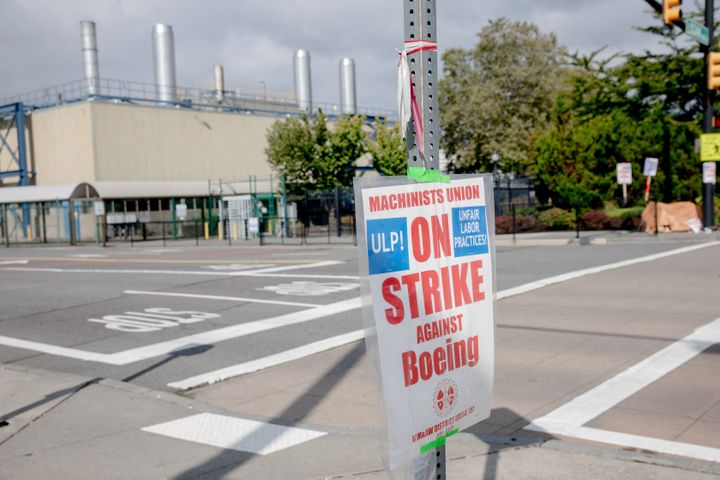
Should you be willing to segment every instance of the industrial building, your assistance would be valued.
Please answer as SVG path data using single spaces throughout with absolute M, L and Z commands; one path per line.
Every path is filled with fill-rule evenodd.
M 139 228 L 139 224 L 177 218 L 176 205 L 182 205 L 182 215 L 212 224 L 225 205 L 218 198 L 229 193 L 251 200 L 252 209 L 261 208 L 262 202 L 273 211 L 286 213 L 280 180 L 275 178 L 265 156 L 266 132 L 279 119 L 322 108 L 331 119 L 336 115 L 361 113 L 371 122 L 378 117 L 393 117 L 390 111 L 361 111 L 356 104 L 354 60 L 347 58 L 340 60 L 339 69 L 341 98 L 338 105 L 313 105 L 309 51 L 297 50 L 293 57 L 295 92 L 284 93 L 226 88 L 222 65 L 213 66 L 214 89 L 180 88 L 176 82 L 173 30 L 169 25 L 157 24 L 152 29 L 155 84 L 102 79 L 94 22 L 82 21 L 81 44 L 85 79 L 15 97 L 0 99 L 0 222 L 6 242 L 55 239 L 64 241 L 97 240 L 101 229 L 112 236 L 119 229 Z M 104 204 L 101 223 L 98 202 Z

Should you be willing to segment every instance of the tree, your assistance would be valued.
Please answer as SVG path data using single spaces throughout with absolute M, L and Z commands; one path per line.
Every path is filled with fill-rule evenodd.
M 375 141 L 368 141 L 367 149 L 371 156 L 373 168 L 383 175 L 405 175 L 407 171 L 407 164 L 406 141 L 401 137 L 399 127 L 397 124 L 389 128 L 383 120 L 375 124 Z
M 326 190 L 338 187 L 350 187 L 355 173 L 354 162 L 366 152 L 365 135 L 362 129 L 364 118 L 360 116 L 344 116 L 338 119 L 333 128 L 329 127 L 327 118 L 321 110 L 317 115 L 310 117 L 304 114 L 299 118 L 289 118 L 274 123 L 270 128 L 267 135 L 267 145 L 265 152 L 272 167 L 279 174 L 284 174 L 289 193 L 300 193 L 306 190 Z
M 695 138 L 699 134 L 703 108 L 702 103 L 703 65 L 693 46 L 680 46 L 675 34 L 665 29 L 648 28 L 643 30 L 660 35 L 671 51 L 661 55 L 646 52 L 640 55 L 624 55 L 598 60 L 601 50 L 585 56 L 571 55 L 570 89 L 559 93 L 550 127 L 536 140 L 533 151 L 534 163 L 532 171 L 536 176 L 538 197 L 562 203 L 563 186 L 569 180 L 594 196 L 606 199 L 619 198 L 620 187 L 616 184 L 615 169 L 618 162 L 633 163 L 634 177 L 640 179 L 644 157 L 651 156 L 660 158 L 655 197 L 665 200 L 694 199 L 700 192 L 699 170 L 693 147 Z M 631 188 L 629 194 L 631 201 L 639 201 L 642 196 L 642 188 Z
M 450 169 L 459 172 L 490 171 L 492 154 L 497 152 L 501 158 L 499 166 L 502 170 L 524 173 L 530 165 L 530 152 L 533 141 L 546 127 L 559 89 L 562 84 L 564 48 L 559 45 L 554 34 L 544 34 L 533 24 L 500 18 L 492 21 L 479 32 L 477 45 L 471 50 L 456 48 L 447 50 L 444 56 L 444 77 L 439 81 L 440 122 L 443 134 L 441 143 L 450 161 Z

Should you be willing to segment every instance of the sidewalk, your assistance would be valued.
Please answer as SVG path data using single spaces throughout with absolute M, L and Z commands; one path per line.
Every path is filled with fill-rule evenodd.
M 501 247 L 516 246 L 553 246 L 579 244 L 584 245 L 601 245 L 611 243 L 655 242 L 662 243 L 699 243 L 720 240 L 720 231 L 709 233 L 661 233 L 657 235 L 640 232 L 633 232 L 621 230 L 606 230 L 602 231 L 581 231 L 578 239 L 578 233 L 574 231 L 556 231 L 531 233 L 505 234 L 496 236 L 496 245 Z
M 163 479 L 323 479 L 348 478 L 378 480 L 387 478 L 382 466 L 378 436 L 381 429 L 362 342 L 356 343 L 262 372 L 194 391 L 195 400 L 109 380 L 93 379 L 10 366 L 0 367 L 0 411 L 8 423 L 0 428 L 0 462 L 2 479 Z M 494 412 L 490 422 L 454 437 L 447 443 L 448 478 L 502 480 L 521 479 L 584 479 L 711 480 L 720 475 L 718 464 L 661 455 L 569 443 L 520 431 L 519 416 L 508 410 Z M 146 427 L 206 412 L 317 429 L 330 434 L 268 455 L 255 455 L 145 432 Z

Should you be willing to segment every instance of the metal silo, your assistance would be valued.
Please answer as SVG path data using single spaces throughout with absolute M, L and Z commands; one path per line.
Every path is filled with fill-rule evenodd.
M 80 21 L 81 31 L 81 37 L 83 60 L 88 95 L 96 95 L 100 94 L 100 81 L 97 44 L 95 24 L 93 21 Z
M 167 102 L 175 102 L 176 78 L 174 44 L 174 38 L 171 26 L 162 24 L 155 24 L 152 31 L 154 67 L 156 90 L 156 97 L 158 101 Z
M 300 111 L 308 112 L 312 112 L 312 92 L 311 79 L 310 54 L 307 50 L 301 49 L 295 52 L 294 57 L 294 71 L 295 93 Z
M 355 72 L 355 64 L 353 58 L 343 58 L 340 62 L 339 67 L 340 89 L 340 96 L 341 110 L 342 114 L 347 114 L 354 115 L 357 111 Z
M 222 65 L 215 65 L 213 69 L 214 75 L 214 84 L 216 100 L 221 103 L 224 99 L 224 92 L 225 88 L 224 83 L 224 70 Z

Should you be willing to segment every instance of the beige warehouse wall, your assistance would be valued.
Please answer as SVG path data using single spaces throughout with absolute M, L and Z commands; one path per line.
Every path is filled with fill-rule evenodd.
M 101 103 L 89 103 L 92 112 L 95 147 L 96 180 L 103 181 L 136 180 L 162 180 L 171 181 L 219 179 L 228 180 L 245 180 L 251 175 L 261 178 L 270 177 L 271 171 L 264 154 L 267 130 L 278 117 L 229 113 L 196 111 L 185 109 Z
M 29 160 L 36 170 L 36 185 L 75 183 L 94 180 L 96 175 L 94 163 L 93 142 L 91 122 L 91 103 L 80 103 L 35 111 L 30 116 L 31 128 L 28 137 L 29 148 L 28 153 Z

